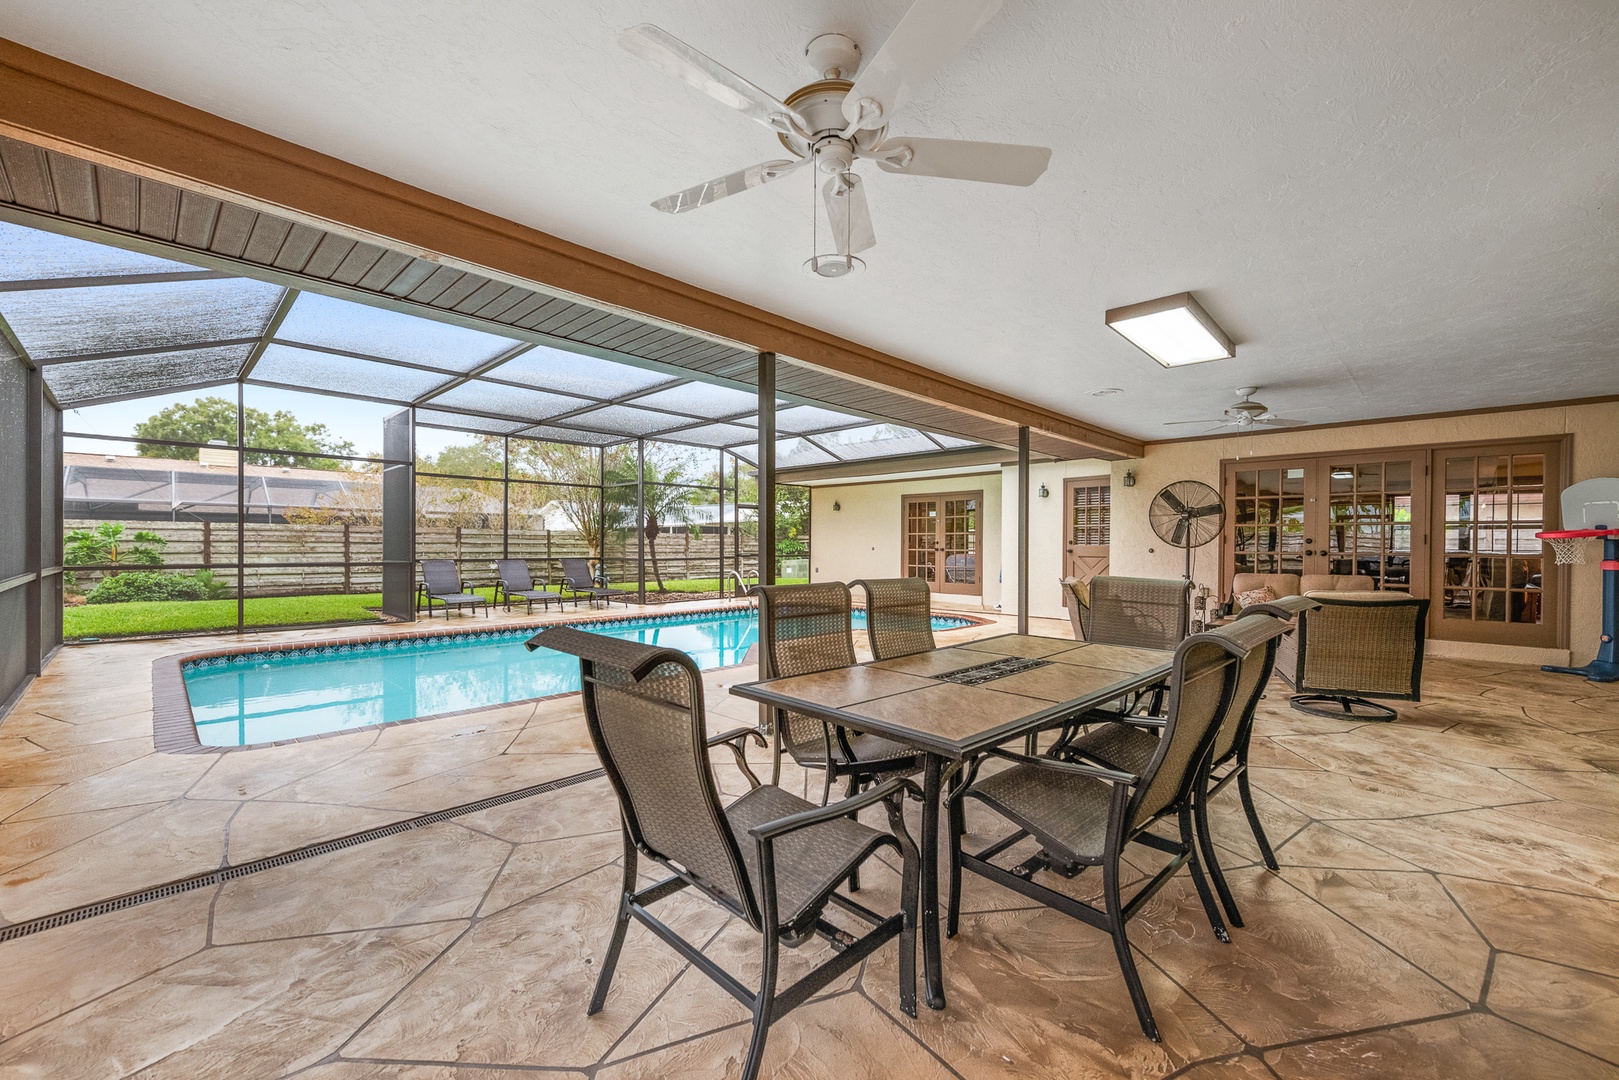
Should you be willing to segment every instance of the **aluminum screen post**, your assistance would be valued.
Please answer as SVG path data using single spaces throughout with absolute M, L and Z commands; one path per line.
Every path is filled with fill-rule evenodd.
M 718 452 L 717 483 L 718 512 L 717 517 L 719 597 L 723 602 L 726 588 L 725 575 L 725 451 L 721 448 Z
M 757 501 L 759 584 L 775 585 L 776 518 L 775 491 L 776 464 L 775 459 L 776 427 L 775 399 L 776 354 L 772 352 L 761 352 L 758 357 L 758 497 Z
M 407 408 L 386 418 L 383 425 L 383 455 L 385 459 L 382 484 L 383 614 L 406 621 L 415 620 L 415 499 L 413 410 Z
M 637 538 L 638 604 L 645 605 L 646 601 L 645 562 L 646 553 L 645 466 L 645 438 L 637 438 L 636 512 L 635 523 Z
M 1018 477 L 1017 542 L 1017 633 L 1024 634 L 1029 633 L 1029 548 L 1030 430 L 1026 425 L 1018 428 Z

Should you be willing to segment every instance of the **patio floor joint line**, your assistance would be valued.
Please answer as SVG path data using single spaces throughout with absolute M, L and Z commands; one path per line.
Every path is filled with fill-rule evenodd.
M 486 798 L 432 812 L 235 865 L 231 865 L 0 927 L 0 943 L 154 901 L 331 853 L 420 828 L 601 778 L 605 772 L 597 768 Z

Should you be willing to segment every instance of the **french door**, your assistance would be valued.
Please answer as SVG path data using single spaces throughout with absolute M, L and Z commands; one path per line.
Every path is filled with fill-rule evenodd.
M 1229 462 L 1226 466 L 1228 573 L 1355 574 L 1373 578 L 1377 587 L 1407 591 L 1426 590 L 1427 564 L 1414 552 L 1427 532 L 1427 456 L 1407 451 L 1371 452 L 1266 462 Z M 1221 584 L 1229 591 L 1230 577 Z
M 1065 505 L 1063 575 L 1087 582 L 1093 577 L 1107 574 L 1109 569 L 1111 512 L 1110 481 L 1105 477 L 1066 479 L 1064 485 L 1064 501 Z M 1069 591 L 1065 588 L 1062 592 L 1064 607 L 1068 603 Z
M 933 592 L 977 595 L 982 592 L 979 552 L 979 526 L 982 492 L 952 493 L 903 496 L 902 576 L 923 578 Z

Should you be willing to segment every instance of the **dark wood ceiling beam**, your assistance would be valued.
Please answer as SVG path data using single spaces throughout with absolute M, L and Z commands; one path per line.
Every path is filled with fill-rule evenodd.
M 788 357 L 840 376 L 1000 422 L 1026 426 L 1108 453 L 1140 456 L 1142 442 L 953 377 L 391 179 L 0 38 L 0 134 L 212 196 L 233 199 L 367 242 L 381 239 L 426 258 L 518 284 L 527 282 Z

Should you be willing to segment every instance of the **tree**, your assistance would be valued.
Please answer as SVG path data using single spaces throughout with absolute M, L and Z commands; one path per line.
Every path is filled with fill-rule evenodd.
M 625 528 L 621 506 L 610 502 L 606 507 L 607 521 L 603 521 L 603 498 L 601 488 L 601 451 L 593 447 L 512 438 L 510 445 L 510 465 L 514 474 L 521 472 L 549 481 L 538 489 L 544 502 L 555 502 L 569 522 L 579 533 L 595 559 L 600 560 L 605 553 L 603 525 L 609 532 Z M 621 446 L 606 451 L 606 463 L 609 474 L 622 466 L 629 452 Z M 521 486 L 513 485 L 514 492 Z
M 644 465 L 642 504 L 644 515 L 639 527 L 646 538 L 658 591 L 665 591 L 655 541 L 665 525 L 684 524 L 691 519 L 696 491 L 687 486 L 696 481 L 686 473 L 681 461 L 662 459 L 656 452 L 649 452 Z M 635 459 L 625 459 L 615 463 L 608 473 L 609 495 L 609 502 L 621 509 L 619 519 L 633 529 L 635 520 L 637 469 Z
M 778 484 L 776 491 L 776 568 L 779 572 L 781 559 L 807 556 L 810 520 L 809 488 L 800 486 Z M 757 503 L 758 494 L 757 473 L 746 465 L 738 477 L 738 490 L 733 492 L 728 472 L 716 480 L 716 473 L 711 470 L 701 483 L 712 485 L 718 482 L 724 484 L 728 509 L 733 499 L 741 503 Z M 757 520 L 741 522 L 741 533 L 747 539 L 757 540 Z
M 280 409 L 272 414 L 249 406 L 243 413 L 247 446 L 275 448 L 248 452 L 245 459 L 248 464 L 338 470 L 346 463 L 328 458 L 303 458 L 300 454 L 353 454 L 353 443 L 333 437 L 324 424 L 301 424 L 292 413 Z M 217 440 L 234 447 L 237 439 L 237 404 L 224 398 L 208 396 L 189 403 L 173 404 L 136 425 L 134 435 L 137 440 L 170 440 L 199 444 Z M 175 447 L 140 441 L 137 446 L 139 456 L 195 460 L 199 455 L 196 447 Z

